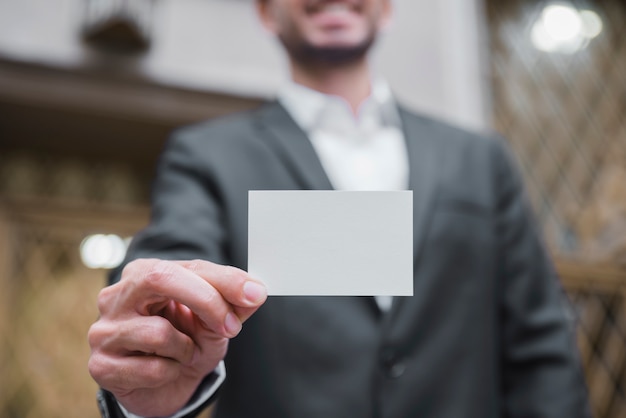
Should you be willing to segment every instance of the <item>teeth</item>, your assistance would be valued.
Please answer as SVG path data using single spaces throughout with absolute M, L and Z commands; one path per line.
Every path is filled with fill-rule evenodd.
M 316 4 L 309 10 L 317 12 L 327 12 L 331 13 L 348 12 L 353 10 L 352 5 L 348 2 L 330 2 L 321 1 Z
M 353 10 L 347 5 L 342 3 L 333 3 L 329 4 L 324 6 L 325 7 L 320 8 L 319 12 L 327 13 L 332 14 L 338 14 L 336 15 L 342 14 L 349 13 Z
M 323 7 L 323 10 L 332 12 L 337 11 L 347 11 L 350 9 L 347 4 L 339 3 L 332 3 Z

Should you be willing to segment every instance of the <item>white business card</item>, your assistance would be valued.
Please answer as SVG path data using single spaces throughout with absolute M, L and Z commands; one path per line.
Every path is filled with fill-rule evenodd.
M 413 228 L 412 191 L 249 191 L 249 205 L 248 270 L 251 275 L 265 282 L 269 295 L 343 295 L 366 296 L 413 296 Z

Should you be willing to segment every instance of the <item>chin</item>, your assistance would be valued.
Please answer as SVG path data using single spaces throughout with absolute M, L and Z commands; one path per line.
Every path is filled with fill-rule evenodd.
M 339 65 L 352 63 L 363 59 L 367 54 L 370 44 L 365 43 L 354 45 L 337 45 L 337 44 L 322 46 L 305 46 L 292 55 L 301 62 L 310 64 L 319 63 L 333 65 Z
M 324 49 L 334 49 L 339 50 L 343 49 L 348 50 L 362 47 L 362 45 L 367 44 L 367 40 L 361 40 L 357 41 L 351 40 L 334 40 L 330 42 L 325 42 L 311 43 L 313 48 Z
M 363 58 L 367 53 L 374 41 L 375 37 L 375 33 L 363 33 L 361 30 L 356 33 L 354 31 L 346 32 L 337 31 L 333 33 L 324 32 L 309 36 L 294 37 L 292 36 L 279 36 L 280 41 L 284 45 L 290 56 L 300 62 L 309 64 L 318 63 L 338 64 L 347 63 Z

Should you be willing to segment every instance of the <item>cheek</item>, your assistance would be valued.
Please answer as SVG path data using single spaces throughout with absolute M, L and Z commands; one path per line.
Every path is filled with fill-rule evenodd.
M 287 39 L 301 39 L 306 37 L 306 33 L 311 32 L 312 29 L 305 19 L 297 16 L 289 16 L 286 12 L 276 17 L 275 22 L 275 34 Z
M 292 32 L 297 25 L 297 21 L 296 17 L 292 16 L 292 12 L 289 6 L 283 2 L 278 1 L 274 1 L 275 4 L 269 4 L 264 14 L 263 22 L 266 29 L 275 35 L 282 35 L 288 32 Z
M 371 24 L 373 28 L 374 27 L 379 31 L 385 31 L 390 27 L 391 23 L 391 18 L 389 17 L 381 17 L 383 18 L 374 19 Z

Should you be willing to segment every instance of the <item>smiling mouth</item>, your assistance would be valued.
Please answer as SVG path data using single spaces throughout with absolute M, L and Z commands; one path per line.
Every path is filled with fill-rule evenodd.
M 353 1 L 343 1 L 321 0 L 316 1 L 312 1 L 307 4 L 306 9 L 307 13 L 314 14 L 320 13 L 339 14 L 356 12 L 360 10 L 359 2 Z

